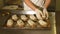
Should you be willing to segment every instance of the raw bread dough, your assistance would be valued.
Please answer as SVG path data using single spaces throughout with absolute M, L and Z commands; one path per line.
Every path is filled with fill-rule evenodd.
M 13 23 L 14 23 L 12 19 L 9 19 L 7 22 L 7 26 L 10 27 L 12 27 Z
M 33 15 L 29 15 L 30 19 L 35 20 L 36 20 L 36 17 Z
M 15 10 L 19 7 L 16 5 L 9 5 L 11 6 L 6 6 L 1 9 L 4 9 Z
M 30 20 L 28 20 L 28 24 L 33 28 L 37 25 L 36 24 L 34 21 Z
M 27 19 L 26 15 L 21 15 L 21 19 L 24 21 L 27 21 L 28 17 Z
M 18 19 L 18 16 L 16 15 L 12 15 L 12 19 L 15 21 L 19 20 Z
M 25 23 L 24 25 L 24 22 L 20 19 L 18 20 L 16 25 L 20 27 L 24 27 Z
M 47 25 L 47 22 L 43 21 L 44 20 L 39 20 L 39 24 L 44 27 L 48 26 Z

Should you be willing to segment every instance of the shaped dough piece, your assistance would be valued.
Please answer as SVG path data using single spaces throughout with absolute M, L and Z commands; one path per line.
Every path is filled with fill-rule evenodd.
M 34 21 L 30 20 L 28 20 L 28 24 L 33 28 L 37 25 L 36 24 Z
M 13 23 L 14 23 L 12 19 L 9 19 L 7 22 L 7 27 L 12 27 Z
M 19 7 L 16 5 L 9 5 L 11 6 L 6 6 L 1 9 L 3 9 L 14 10 L 15 10 Z
M 21 15 L 21 19 L 24 21 L 27 21 L 28 17 L 27 19 L 26 15 Z
M 12 15 L 12 19 L 15 21 L 19 20 L 18 19 L 18 16 L 16 15 Z
M 36 20 L 36 17 L 33 15 L 29 15 L 30 19 L 35 20 Z
M 19 19 L 20 20 L 18 20 L 16 25 L 20 27 L 24 27 L 24 22 L 23 21 Z
M 48 23 L 42 20 L 39 20 L 39 24 L 43 27 L 47 27 L 48 24 L 46 24 Z

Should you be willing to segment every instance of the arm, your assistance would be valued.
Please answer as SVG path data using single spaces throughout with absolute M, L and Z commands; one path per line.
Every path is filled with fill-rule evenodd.
M 35 11 L 37 9 L 32 3 L 30 0 L 24 0 L 24 1 L 29 7 Z
M 49 4 L 50 4 L 51 0 L 46 0 L 44 6 L 46 8 L 48 8 Z
M 30 0 L 24 0 L 25 3 L 32 9 L 36 12 L 36 16 L 38 19 L 42 19 L 41 15 L 43 15 L 42 12 L 43 11 L 41 11 L 34 6 Z

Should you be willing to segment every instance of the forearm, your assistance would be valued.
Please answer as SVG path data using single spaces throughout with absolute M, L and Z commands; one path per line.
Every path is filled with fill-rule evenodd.
M 46 0 L 44 6 L 46 8 L 48 8 L 49 4 L 50 4 L 51 0 Z
M 35 10 L 36 8 L 32 3 L 30 0 L 24 0 L 24 1 L 31 9 Z

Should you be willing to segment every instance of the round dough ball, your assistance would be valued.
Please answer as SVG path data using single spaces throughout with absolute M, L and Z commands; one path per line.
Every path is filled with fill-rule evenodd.
M 18 16 L 16 15 L 12 15 L 12 19 L 15 21 L 19 20 L 18 19 Z
M 28 20 L 28 24 L 33 28 L 37 25 L 36 24 L 34 21 L 30 20 Z
M 35 20 L 36 20 L 36 17 L 33 15 L 29 15 L 30 19 Z
M 21 15 L 21 19 L 24 21 L 27 21 L 28 17 L 27 19 L 26 15 Z
M 13 23 L 14 23 L 12 19 L 9 19 L 7 22 L 7 26 L 10 27 L 12 27 Z
M 16 25 L 20 27 L 24 27 L 24 22 L 23 21 L 19 19 L 20 20 L 18 20 Z
M 44 20 L 39 20 L 39 24 L 43 27 L 47 27 L 47 22 L 43 21 Z

